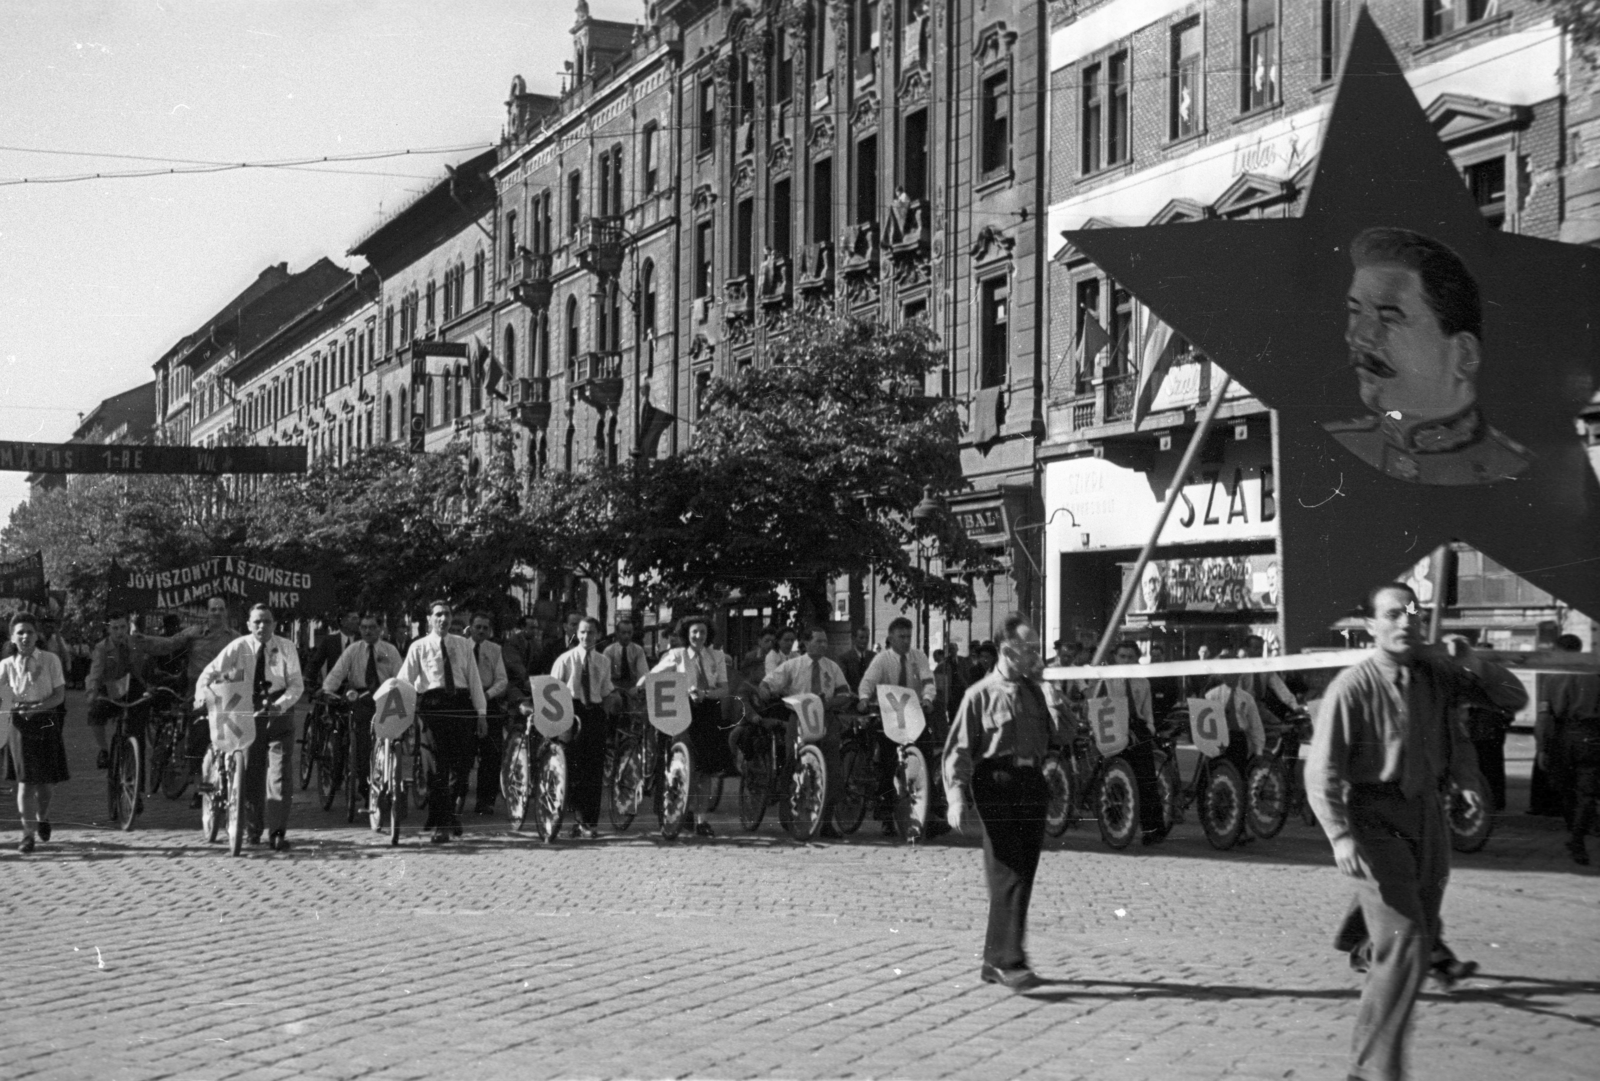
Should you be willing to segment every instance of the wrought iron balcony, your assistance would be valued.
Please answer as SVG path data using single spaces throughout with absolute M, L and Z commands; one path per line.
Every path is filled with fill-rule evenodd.
M 579 355 L 573 371 L 572 392 L 597 408 L 615 407 L 621 403 L 623 358 L 622 352 L 590 352 Z
M 511 285 L 511 292 L 514 299 L 534 312 L 542 312 L 548 309 L 553 290 L 551 275 L 552 262 L 549 253 L 535 253 L 524 247 L 520 249 L 516 269 L 516 275 Z
M 613 278 L 620 274 L 623 262 L 623 249 L 625 234 L 622 217 L 616 216 L 590 216 L 583 221 L 580 228 L 576 251 L 580 266 L 602 278 Z
M 509 410 L 515 420 L 530 431 L 547 427 L 551 414 L 550 382 L 547 377 L 513 379 L 510 389 Z

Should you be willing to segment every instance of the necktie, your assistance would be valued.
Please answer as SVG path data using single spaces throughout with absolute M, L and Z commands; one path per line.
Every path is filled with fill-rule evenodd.
M 369 645 L 364 681 L 366 690 L 375 691 L 380 682 L 376 661 L 376 645 Z
M 821 697 L 823 693 L 820 662 L 814 659 L 811 663 L 810 689 L 812 693 Z
M 588 704 L 591 699 L 591 686 L 589 656 L 588 651 L 582 651 L 579 662 L 583 665 L 580 683 L 583 704 Z
M 475 665 L 477 665 L 481 674 L 482 673 L 481 658 L 481 654 L 480 650 L 481 642 L 474 641 L 473 646 L 473 653 Z M 484 684 L 487 686 L 487 679 Z
M 1420 729 L 1410 708 L 1408 694 L 1410 671 L 1404 666 L 1400 666 L 1395 675 L 1394 686 L 1399 702 L 1399 713 L 1402 729 L 1402 793 L 1408 800 L 1419 796 L 1427 786 L 1427 767 L 1424 743 Z
M 441 637 L 440 642 L 441 660 L 444 673 L 444 689 L 449 692 L 455 692 L 456 686 L 449 655 L 446 638 Z
M 267 645 L 263 643 L 258 643 L 254 673 L 253 686 L 256 708 L 261 708 L 267 704 L 267 697 L 269 690 L 266 668 Z
M 907 688 L 911 687 L 908 672 L 908 654 L 901 654 L 900 659 L 899 686 Z
M 696 689 L 703 691 L 707 689 L 708 685 L 708 680 L 705 671 L 703 661 L 703 653 L 696 651 L 695 656 L 696 668 L 695 685 Z

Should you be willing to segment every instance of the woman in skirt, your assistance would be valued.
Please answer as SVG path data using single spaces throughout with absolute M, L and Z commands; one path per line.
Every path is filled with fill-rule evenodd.
M 40 648 L 35 617 L 24 613 L 12 617 L 10 641 L 17 651 L 0 662 L 0 693 L 11 711 L 10 774 L 17 782 L 17 799 L 23 834 L 18 850 L 25 854 L 34 851 L 36 834 L 40 841 L 50 841 L 51 829 L 48 814 L 54 785 L 69 779 L 63 734 L 65 679 L 58 656 Z

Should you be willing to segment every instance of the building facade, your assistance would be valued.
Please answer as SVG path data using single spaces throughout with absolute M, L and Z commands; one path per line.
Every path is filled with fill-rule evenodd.
M 1047 634 L 1069 638 L 1099 634 L 1111 614 L 1220 373 L 1182 343 L 1142 422 L 1132 419 L 1139 370 L 1157 325 L 1142 304 L 1063 239 L 1063 230 L 1222 218 L 1290 217 L 1299 214 L 1318 150 L 1342 54 L 1359 5 L 1343 0 L 1107 0 L 1057 7 L 1049 41 L 1049 364 L 1043 444 Z M 1404 66 L 1421 103 L 1491 227 L 1546 238 L 1573 237 L 1565 195 L 1565 45 L 1546 8 L 1536 3 L 1372 0 L 1369 9 Z M 1127 630 L 1192 656 L 1199 645 L 1236 646 L 1247 632 L 1276 638 L 1278 576 L 1294 574 L 1280 563 L 1271 415 L 1243 386 L 1232 387 L 1136 594 Z M 1504 647 L 1533 648 L 1567 629 L 1589 634 L 1589 624 L 1472 550 L 1457 545 L 1446 626 Z

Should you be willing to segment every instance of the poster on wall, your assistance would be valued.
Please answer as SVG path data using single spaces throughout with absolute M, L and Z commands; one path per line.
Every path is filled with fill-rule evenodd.
M 1187 612 L 1216 613 L 1239 613 L 1253 617 L 1274 613 L 1278 603 L 1279 569 L 1276 555 L 1258 555 L 1184 558 L 1149 561 L 1143 570 L 1131 609 L 1133 613 L 1153 616 Z M 1123 575 L 1132 574 L 1132 563 L 1123 565 Z

